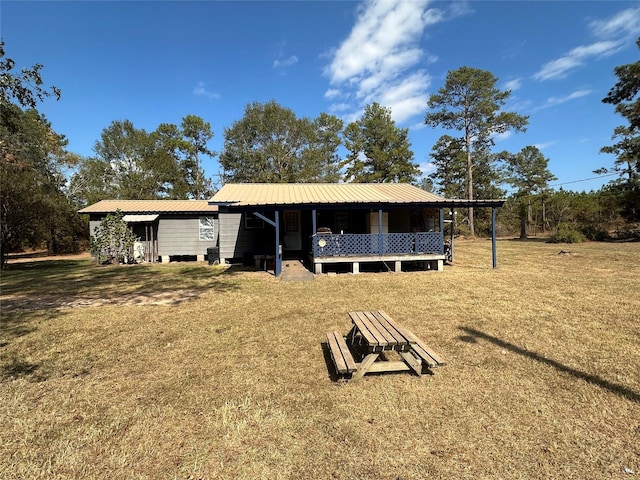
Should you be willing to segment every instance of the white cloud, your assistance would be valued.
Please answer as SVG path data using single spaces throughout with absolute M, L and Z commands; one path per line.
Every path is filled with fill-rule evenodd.
M 558 142 L 554 141 L 548 141 L 550 142 L 541 143 L 533 145 L 541 151 L 547 148 L 556 144 Z
M 423 30 L 428 23 L 433 23 L 437 15 L 426 9 L 427 2 L 423 0 L 410 1 L 396 0 L 376 0 L 366 4 L 349 36 L 340 46 L 335 53 L 332 61 L 325 71 L 333 84 L 348 82 L 361 81 L 363 77 L 379 73 L 384 64 L 392 64 L 399 68 L 411 66 L 417 61 L 416 55 L 422 53 L 416 48 Z
M 361 109 L 364 105 L 376 102 L 391 109 L 392 117 L 396 122 L 402 122 L 425 110 L 428 97 L 427 90 L 431 80 L 424 70 L 415 70 L 420 63 L 427 64 L 438 61 L 438 56 L 427 54 L 420 48 L 421 37 L 428 26 L 444 21 L 447 15 L 443 10 L 428 7 L 429 0 L 370 0 L 360 8 L 356 22 L 349 35 L 330 56 L 331 60 L 323 72 L 328 77 L 332 87 L 325 92 L 325 98 L 333 99 L 339 89 L 343 99 L 354 102 L 353 109 Z M 469 13 L 471 9 L 466 2 L 454 3 L 448 5 L 450 18 Z
M 203 96 L 212 99 L 216 99 L 221 97 L 218 93 L 212 92 L 206 89 L 205 87 L 205 83 L 201 81 L 200 81 L 194 89 L 193 92 L 196 96 Z
M 273 68 L 280 68 L 292 66 L 298 62 L 298 57 L 294 55 L 291 56 L 285 59 L 279 60 L 275 60 L 273 63 Z
M 513 135 L 513 131 L 509 130 L 506 131 L 501 133 L 495 134 L 491 137 L 494 141 L 498 141 L 498 142 L 506 140 L 512 136 Z
M 608 19 L 591 21 L 590 26 L 595 35 L 602 38 L 613 38 L 621 36 L 626 37 L 635 37 L 640 34 L 640 8 L 632 8 L 620 12 Z
M 518 78 L 509 81 L 504 84 L 504 88 L 513 92 L 521 88 L 522 84 L 522 79 Z
M 334 113 L 343 112 L 349 110 L 351 107 L 351 105 L 346 103 L 339 103 L 335 104 L 331 104 L 329 107 L 329 110 Z
M 593 92 L 590 90 L 578 90 L 563 97 L 549 97 L 544 104 L 534 109 L 536 111 L 554 106 L 565 103 L 572 100 L 586 96 Z
M 606 19 L 591 21 L 589 25 L 592 32 L 599 40 L 593 43 L 576 47 L 561 57 L 544 64 L 538 72 L 534 74 L 533 78 L 541 81 L 566 77 L 570 71 L 584 64 L 590 59 L 607 57 L 630 45 L 630 40 L 640 35 L 640 8 L 632 8 L 621 11 Z
M 432 172 L 436 171 L 436 167 L 434 163 L 429 161 L 424 161 L 426 162 L 422 162 L 419 164 L 419 168 L 421 171 L 423 176 L 425 176 Z
M 430 84 L 430 78 L 424 71 L 417 71 L 402 79 L 379 92 L 376 96 L 381 104 L 391 108 L 391 115 L 395 122 L 400 123 L 419 113 L 424 113 L 426 104 L 428 100 L 428 96 L 426 92 Z M 368 103 L 375 101 L 372 97 Z
M 625 41 L 606 40 L 584 46 L 580 46 L 573 49 L 564 56 L 546 63 L 533 77 L 538 80 L 546 80 L 566 77 L 569 71 L 583 64 L 592 57 L 605 57 L 614 54 L 625 46 Z
M 341 94 L 340 90 L 338 89 L 329 89 L 324 93 L 324 97 L 328 99 L 332 99 L 340 96 Z

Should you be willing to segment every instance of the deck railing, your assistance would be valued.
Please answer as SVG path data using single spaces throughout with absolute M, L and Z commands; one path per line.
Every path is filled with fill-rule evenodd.
M 398 254 L 414 255 L 431 253 L 444 254 L 444 242 L 442 232 L 418 232 L 414 233 L 361 234 L 331 234 L 319 233 L 312 236 L 313 254 L 315 258 L 342 256 L 367 256 L 400 255 Z

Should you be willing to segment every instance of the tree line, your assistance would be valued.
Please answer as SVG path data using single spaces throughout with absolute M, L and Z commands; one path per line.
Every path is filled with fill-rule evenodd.
M 435 171 L 423 178 L 413 155 L 406 128 L 399 128 L 392 119 L 391 110 L 377 103 L 368 104 L 359 118 L 345 126 L 342 119 L 322 112 L 316 118 L 298 117 L 292 110 L 273 101 L 247 104 L 243 117 L 224 129 L 223 151 L 216 153 L 207 146 L 214 134 L 209 123 L 196 115 L 185 115 L 180 124 L 162 123 L 152 132 L 137 128 L 128 120 L 115 120 L 103 130 L 93 149 L 95 156 L 82 157 L 66 150 L 67 138 L 55 132 L 45 117 L 37 111 L 38 103 L 51 97 L 60 100 L 61 92 L 56 86 L 44 87 L 40 63 L 15 73 L 15 61 L 5 56 L 4 40 L 0 44 L 1 111 L 0 140 L 1 253 L 4 266 L 7 252 L 44 245 L 52 254 L 77 249 L 77 239 L 87 234 L 86 221 L 77 215 L 77 209 L 104 199 L 205 199 L 225 182 L 409 182 L 449 198 L 490 199 L 506 197 L 505 184 L 515 189 L 499 216 L 502 233 L 528 235 L 555 229 L 562 224 L 587 231 L 588 236 L 640 220 L 640 169 L 639 160 L 640 98 L 640 62 L 615 68 L 619 81 L 602 101 L 613 105 L 628 124 L 616 128 L 612 135 L 613 145 L 602 147 L 602 152 L 617 156 L 612 167 L 600 169 L 596 173 L 616 172 L 620 176 L 597 192 L 578 194 L 549 188 L 555 177 L 548 169 L 548 160 L 535 146 L 527 146 L 519 152 L 495 151 L 495 137 L 508 131 L 525 132 L 529 117 L 503 110 L 511 91 L 498 89 L 496 77 L 490 72 L 465 66 L 448 73 L 443 86 L 429 97 L 424 122 L 427 126 L 444 128 L 449 132 L 438 139 L 429 154 Z M 461 211 L 460 233 L 485 233 L 488 226 L 487 212 Z M 207 177 L 202 163 L 217 155 L 220 171 L 213 177 Z

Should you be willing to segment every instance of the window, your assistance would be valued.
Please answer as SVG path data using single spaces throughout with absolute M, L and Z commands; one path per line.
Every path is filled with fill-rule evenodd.
M 214 217 L 199 217 L 199 240 L 204 241 L 215 241 L 214 230 Z
M 263 220 L 257 217 L 251 213 L 247 212 L 244 217 L 244 223 L 245 229 L 262 229 L 265 225 Z

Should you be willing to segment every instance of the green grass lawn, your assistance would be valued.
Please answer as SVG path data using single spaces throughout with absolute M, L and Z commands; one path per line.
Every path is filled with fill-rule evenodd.
M 320 276 L 313 282 L 281 282 L 266 272 L 243 272 L 196 264 L 96 267 L 87 260 L 43 261 L 10 265 L 1 277 L 0 372 L 0 478 L 5 479 L 237 479 L 504 479 L 629 478 L 640 473 L 640 243 L 590 243 L 563 245 L 505 240 L 498 241 L 498 269 L 492 269 L 490 240 L 456 242 L 456 262 L 442 271 Z M 371 375 L 355 383 L 335 381 L 322 344 L 327 330 L 349 331 L 349 310 L 380 310 L 406 325 L 450 362 L 433 375 L 417 376 L 407 373 Z

